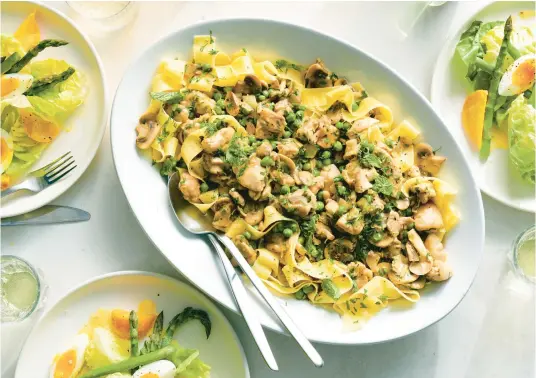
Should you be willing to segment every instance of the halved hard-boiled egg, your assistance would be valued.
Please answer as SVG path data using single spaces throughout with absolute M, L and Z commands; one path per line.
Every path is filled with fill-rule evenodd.
M 167 360 L 160 360 L 144 366 L 135 372 L 132 378 L 173 378 L 176 369 L 175 365 L 171 362 Z
M 156 310 L 156 306 L 152 300 L 144 300 L 139 304 L 137 313 L 138 321 L 138 334 L 140 338 L 144 338 L 149 333 L 152 328 L 157 315 Z M 118 337 L 125 339 L 129 339 L 130 335 L 130 324 L 129 320 L 130 312 L 122 309 L 114 309 L 111 313 L 112 330 Z
M 43 143 L 50 143 L 57 137 L 61 130 L 61 127 L 57 123 L 44 119 L 33 112 L 22 109 L 19 109 L 20 121 L 27 135 L 36 142 Z
M 27 91 L 31 86 L 34 79 L 32 75 L 26 74 L 16 73 L 12 74 L 1 75 L 1 98 L 6 99 L 13 98 L 21 95 Z
M 130 344 L 128 340 L 123 340 L 117 337 L 107 329 L 98 327 L 94 329 L 92 333 L 93 335 L 91 342 L 86 355 L 86 363 L 91 368 L 98 368 L 107 365 L 119 362 L 129 357 L 129 349 Z
M 71 348 L 68 349 L 62 353 L 57 355 L 51 370 L 50 378 L 76 378 L 84 363 L 84 357 L 90 340 L 86 334 L 77 335 Z
M 0 174 L 6 171 L 10 165 L 13 157 L 13 140 L 11 135 L 4 129 L 0 129 L 1 131 L 0 153 L 1 155 L 0 170 Z
M 498 91 L 499 95 L 504 96 L 514 96 L 522 93 L 531 88 L 535 81 L 536 69 L 536 54 L 528 54 L 519 58 L 511 64 L 503 75 L 500 81 Z

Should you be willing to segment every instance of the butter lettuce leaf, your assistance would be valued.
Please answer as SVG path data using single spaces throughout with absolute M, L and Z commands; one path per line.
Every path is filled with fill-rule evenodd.
M 3 34 L 1 34 L 0 39 L 0 48 L 2 56 L 8 56 L 16 52 L 22 57 L 26 53 L 21 43 L 15 37 Z
M 510 159 L 513 164 L 524 180 L 535 185 L 535 165 L 536 143 L 535 127 L 536 125 L 536 110 L 522 93 L 513 101 L 508 113 L 508 130 L 509 152 Z

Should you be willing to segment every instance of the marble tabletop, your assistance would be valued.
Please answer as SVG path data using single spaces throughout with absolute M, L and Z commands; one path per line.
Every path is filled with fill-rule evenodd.
M 264 363 L 241 317 L 220 306 L 235 328 L 244 346 L 253 378 L 284 377 L 409 377 L 532 377 L 535 373 L 534 286 L 518 289 L 509 270 L 506 254 L 515 237 L 534 222 L 534 215 L 513 210 L 483 195 L 486 220 L 486 237 L 485 252 L 475 281 L 466 297 L 455 310 L 440 322 L 422 331 L 397 341 L 369 346 L 346 346 L 316 345 L 325 360 L 324 368 L 316 369 L 289 337 L 268 331 L 268 337 L 280 365 L 280 373 L 271 372 Z M 92 38 L 103 61 L 110 93 L 113 94 L 128 64 L 139 52 L 158 38 L 177 28 L 202 20 L 231 17 L 252 17 L 278 19 L 308 26 L 345 40 L 372 54 L 395 69 L 425 95 L 429 96 L 432 73 L 438 55 L 449 34 L 455 31 L 468 16 L 483 4 L 478 2 L 458 2 L 428 9 L 404 39 L 396 25 L 416 7 L 415 3 L 404 2 L 140 2 L 137 20 L 123 30 L 103 38 Z M 43 271 L 49 287 L 48 303 L 53 303 L 74 286 L 94 276 L 121 270 L 147 270 L 182 278 L 179 274 L 152 245 L 137 222 L 123 194 L 113 164 L 108 129 L 93 162 L 77 184 L 53 203 L 83 208 L 92 214 L 91 221 L 79 224 L 54 226 L 1 228 L 2 254 L 13 254 L 28 260 Z M 11 378 L 18 351 L 31 324 L 2 327 L 2 377 Z M 63 2 L 48 3 L 69 16 L 69 7 Z

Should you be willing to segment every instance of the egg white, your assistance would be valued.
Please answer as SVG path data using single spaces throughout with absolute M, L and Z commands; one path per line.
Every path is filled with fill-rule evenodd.
M 504 96 L 511 96 L 518 95 L 522 93 L 531 88 L 535 81 L 534 75 L 529 81 L 521 84 L 513 84 L 513 75 L 520 65 L 525 64 L 530 64 L 534 65 L 536 61 L 536 54 L 527 54 L 519 58 L 511 64 L 503 75 L 500 81 L 498 91 L 499 95 Z M 527 62 L 531 61 L 532 63 Z
M 20 96 L 24 93 L 30 88 L 33 83 L 34 79 L 32 75 L 15 73 L 16 74 L 7 74 L 1 76 L 1 82 L 3 87 L 2 92 L 2 99 L 8 99 Z M 13 89 L 9 88 L 8 92 L 4 94 L 5 87 L 9 81 L 16 84 Z
M 1 131 L 1 138 L 2 142 L 1 147 L 2 160 L 0 162 L 0 174 L 6 171 L 10 165 L 13 157 L 13 140 L 11 135 L 4 129 L 0 129 Z
M 176 367 L 173 363 L 167 360 L 160 360 L 162 361 L 157 361 L 150 364 L 144 366 L 135 372 L 132 378 L 143 378 L 144 375 L 150 373 L 154 374 L 159 378 L 173 378 Z
M 64 354 L 72 350 L 75 350 L 76 359 L 71 362 L 74 364 L 74 368 L 72 372 L 69 376 L 64 376 L 61 378 L 75 378 L 80 371 L 84 363 L 85 354 L 89 343 L 89 337 L 85 334 L 80 334 L 76 336 L 74 341 L 71 347 L 65 350 L 57 356 L 51 370 L 50 374 L 50 378 L 54 378 L 57 368 L 57 363 L 59 359 Z

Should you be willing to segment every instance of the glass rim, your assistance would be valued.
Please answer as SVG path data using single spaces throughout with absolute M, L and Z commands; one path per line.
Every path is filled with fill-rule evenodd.
M 104 17 L 100 18 L 96 17 L 90 17 L 85 14 L 84 14 L 70 4 L 73 3 L 77 3 L 79 2 L 67 1 L 66 2 L 66 3 L 69 7 L 71 9 L 77 13 L 79 15 L 87 19 L 98 21 L 106 20 L 116 16 L 123 12 L 128 7 L 134 2 L 130 1 L 126 2 L 125 6 L 114 14 Z
M 512 244 L 512 264 L 516 273 L 526 280 L 532 283 L 536 284 L 536 277 L 531 277 L 526 275 L 523 269 L 519 266 L 518 261 L 518 255 L 520 246 L 525 242 L 531 233 L 534 234 L 536 233 L 536 225 L 531 225 L 518 235 Z M 536 244 L 536 241 L 533 237 L 533 239 Z
M 0 255 L 0 266 L 3 259 L 9 259 L 18 260 L 22 262 L 30 269 L 32 274 L 33 274 L 37 284 L 37 295 L 35 300 L 30 310 L 26 314 L 25 316 L 13 321 L 3 322 L 6 323 L 10 323 L 23 321 L 29 317 L 34 313 L 37 308 L 41 298 L 41 280 L 39 275 L 36 269 L 26 260 L 20 257 L 13 255 Z

